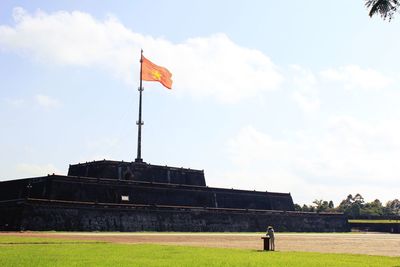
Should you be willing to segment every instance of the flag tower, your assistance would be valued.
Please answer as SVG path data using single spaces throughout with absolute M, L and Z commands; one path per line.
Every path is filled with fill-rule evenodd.
M 138 120 L 136 123 L 138 126 L 138 137 L 137 152 L 137 156 L 135 162 L 139 163 L 143 163 L 143 160 L 141 156 L 141 138 L 142 126 L 144 123 L 142 120 L 142 94 L 144 89 L 142 85 L 142 80 L 149 81 L 157 81 L 161 83 L 165 88 L 172 89 L 172 78 L 171 80 L 172 75 L 169 70 L 163 67 L 157 65 L 153 63 L 149 60 L 143 56 L 143 49 L 141 50 L 140 65 L 140 85 L 138 90 L 139 92 L 139 114 Z
M 144 89 L 143 90 L 142 83 L 142 77 L 143 53 L 143 49 L 141 50 L 140 67 L 140 85 L 138 89 L 139 93 L 139 115 L 138 120 L 136 123 L 138 126 L 137 154 L 137 156 L 135 160 L 135 162 L 142 163 L 143 161 L 143 159 L 141 157 L 141 132 L 142 126 L 144 123 L 142 120 L 142 93 Z

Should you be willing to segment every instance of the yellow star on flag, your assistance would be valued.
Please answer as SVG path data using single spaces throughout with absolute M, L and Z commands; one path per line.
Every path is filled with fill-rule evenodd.
M 159 80 L 160 80 L 162 76 L 160 72 L 155 70 L 156 71 L 152 71 L 152 73 L 151 73 L 154 79 Z

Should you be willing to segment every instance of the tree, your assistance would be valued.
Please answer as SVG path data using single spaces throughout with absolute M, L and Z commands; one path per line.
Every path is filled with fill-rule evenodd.
M 294 210 L 297 211 L 302 211 L 302 207 L 298 204 L 294 204 Z
M 400 0 L 365 0 L 365 7 L 370 8 L 369 15 L 371 17 L 374 15 L 379 14 L 385 21 L 386 17 L 390 21 L 400 5 Z
M 355 203 L 361 206 L 365 205 L 364 204 L 364 199 L 361 195 L 357 193 L 354 197 L 353 199 L 353 203 Z
M 309 206 L 308 206 L 305 204 L 303 204 L 302 208 L 301 206 L 301 211 L 306 212 L 315 212 L 315 207 L 311 205 Z
M 396 199 L 395 199 L 391 201 L 388 201 L 386 205 L 386 209 L 389 215 L 395 215 L 400 216 L 400 200 Z
M 364 199 L 360 194 L 356 194 L 354 197 L 350 194 L 349 194 L 346 199 L 343 200 L 338 207 L 337 210 L 353 218 L 355 218 L 359 216 L 364 206 Z
M 349 194 L 346 199 L 342 200 L 337 209 L 339 209 L 337 210 L 343 212 L 347 209 L 350 209 L 351 205 L 352 207 L 353 201 L 353 196 L 350 194 Z
M 321 212 L 328 211 L 329 209 L 329 203 L 328 201 L 320 200 L 314 200 L 313 202 L 316 206 L 316 210 L 317 212 Z
M 385 214 L 384 209 L 382 204 L 380 200 L 376 199 L 374 201 L 367 203 L 366 203 L 361 211 L 361 215 L 362 215 L 381 216 Z

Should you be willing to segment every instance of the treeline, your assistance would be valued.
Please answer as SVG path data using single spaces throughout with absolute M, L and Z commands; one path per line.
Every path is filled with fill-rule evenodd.
M 389 201 L 384 205 L 382 203 L 379 199 L 375 199 L 374 201 L 370 202 L 365 202 L 363 197 L 359 193 L 354 196 L 349 194 L 346 199 L 342 200 L 340 204 L 335 208 L 333 201 L 317 200 L 313 201 L 313 204 L 309 205 L 305 205 L 301 206 L 295 203 L 295 211 L 314 212 L 342 212 L 348 216 L 352 218 L 366 217 L 370 216 L 374 217 L 383 216 L 400 216 L 400 201 L 396 199 Z

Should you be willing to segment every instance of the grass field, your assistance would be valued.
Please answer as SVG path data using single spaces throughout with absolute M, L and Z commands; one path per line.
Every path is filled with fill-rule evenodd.
M 356 219 L 352 220 L 348 220 L 350 224 L 351 223 L 368 223 L 385 224 L 400 224 L 400 220 L 371 220 L 363 219 L 357 220 L 359 219 Z
M 90 241 L 37 238 L 30 238 L 7 236 L 0 238 L 0 266 L 147 266 L 264 266 L 338 266 L 400 266 L 400 257 L 373 256 L 342 254 L 331 254 L 300 252 L 264 252 L 252 250 L 172 246 L 147 244 L 135 245 L 131 244 L 95 243 Z

